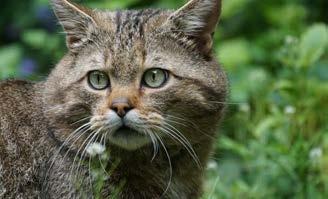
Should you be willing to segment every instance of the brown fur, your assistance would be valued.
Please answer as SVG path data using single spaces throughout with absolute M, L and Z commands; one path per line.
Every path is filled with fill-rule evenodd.
M 199 198 L 202 193 L 202 182 L 204 170 L 215 140 L 217 123 L 222 119 L 227 89 L 227 82 L 225 74 L 219 66 L 212 54 L 212 35 L 220 14 L 221 0 L 194 0 L 177 11 L 154 10 L 132 11 L 94 11 L 74 5 L 64 0 L 52 0 L 55 12 L 67 35 L 68 53 L 55 68 L 46 81 L 35 84 L 23 81 L 7 81 L 0 84 L 0 198 L 93 198 L 89 183 L 89 169 L 82 165 L 80 170 L 71 169 L 76 155 L 83 155 L 79 149 L 87 148 L 85 140 L 95 132 L 90 128 L 80 133 L 81 137 L 68 140 L 69 136 L 87 121 L 81 119 L 87 117 L 93 128 L 106 127 L 106 117 L 115 99 L 123 97 L 127 99 L 138 120 L 142 122 L 140 134 L 151 131 L 163 140 L 160 150 L 153 161 L 153 144 L 138 144 L 128 139 L 129 144 L 137 146 L 130 148 L 123 148 L 112 142 L 105 142 L 106 148 L 110 151 L 111 161 L 106 169 L 112 171 L 102 191 L 102 197 L 109 197 L 121 183 L 125 182 L 117 198 L 127 199 L 152 198 L 188 199 Z M 150 89 L 140 84 L 144 72 L 151 68 L 161 68 L 169 71 L 170 76 L 166 85 L 158 89 Z M 87 83 L 87 73 L 94 70 L 104 71 L 110 76 L 111 87 L 102 91 L 93 90 Z M 185 143 L 169 135 L 171 131 L 181 134 L 192 147 L 199 160 L 192 157 L 192 153 Z M 75 171 L 82 184 L 82 191 L 76 187 L 71 179 L 71 170 Z M 169 188 L 164 194 L 170 179 L 170 158 L 172 169 L 172 178 Z M 58 156 L 59 147 L 66 141 L 66 145 Z M 115 168 L 111 167 L 114 160 L 120 160 Z M 99 131 L 102 137 L 109 132 Z M 100 142 L 96 137 L 91 142 Z M 167 132 L 162 128 L 171 128 Z

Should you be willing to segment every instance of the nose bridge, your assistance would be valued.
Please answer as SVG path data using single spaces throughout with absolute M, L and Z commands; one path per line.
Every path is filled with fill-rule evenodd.
M 114 103 L 124 103 L 129 104 L 129 105 L 134 107 L 137 106 L 138 102 L 138 95 L 136 91 L 135 93 L 135 89 L 128 87 L 120 87 L 122 88 L 117 88 L 113 89 L 110 95 L 109 99 L 109 103 L 110 105 Z
M 129 105 L 130 107 L 130 103 L 128 98 L 124 97 L 119 97 L 112 100 L 112 106 L 116 105 L 117 104 Z

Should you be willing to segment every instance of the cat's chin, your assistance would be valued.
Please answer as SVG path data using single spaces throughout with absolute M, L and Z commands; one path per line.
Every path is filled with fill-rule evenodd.
M 130 151 L 139 149 L 140 148 L 151 143 L 151 141 L 149 137 L 135 130 L 131 129 L 127 127 L 122 127 L 116 131 L 110 136 L 109 136 L 108 140 L 110 143 L 126 150 L 130 150 Z

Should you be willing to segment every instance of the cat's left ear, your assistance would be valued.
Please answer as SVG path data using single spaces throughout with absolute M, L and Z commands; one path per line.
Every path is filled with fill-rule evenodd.
M 78 5 L 74 4 L 67 0 L 51 0 L 52 5 L 55 13 L 60 23 L 64 29 L 66 33 L 66 42 L 68 47 L 71 52 L 77 52 L 81 47 L 87 43 L 92 32 L 96 26 L 96 22 L 92 15 L 93 11 Z
M 182 31 L 186 35 L 196 40 L 199 48 L 203 53 L 207 55 L 211 52 L 213 43 L 213 35 L 217 26 L 221 12 L 221 0 L 190 0 L 187 4 L 172 14 L 169 19 L 169 22 L 173 23 L 177 31 Z

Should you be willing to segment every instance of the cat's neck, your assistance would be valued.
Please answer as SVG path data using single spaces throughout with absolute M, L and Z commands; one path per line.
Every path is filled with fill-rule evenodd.
M 193 161 L 188 152 L 177 146 L 176 147 L 172 146 L 167 147 L 167 151 L 161 150 L 156 154 L 154 156 L 151 146 L 139 150 L 133 151 L 113 150 L 111 154 L 115 157 L 119 159 L 119 164 L 114 164 L 116 168 L 111 168 L 111 164 L 106 170 L 111 171 L 111 180 L 108 186 L 114 185 L 118 186 L 121 182 L 125 182 L 125 189 L 133 192 L 134 193 L 141 193 L 150 194 L 151 198 L 160 198 L 164 192 L 167 192 L 167 198 L 190 198 L 190 196 L 174 195 L 180 193 L 185 193 L 185 189 L 198 190 L 199 188 L 197 183 L 200 178 L 200 175 L 203 168 L 194 161 Z

